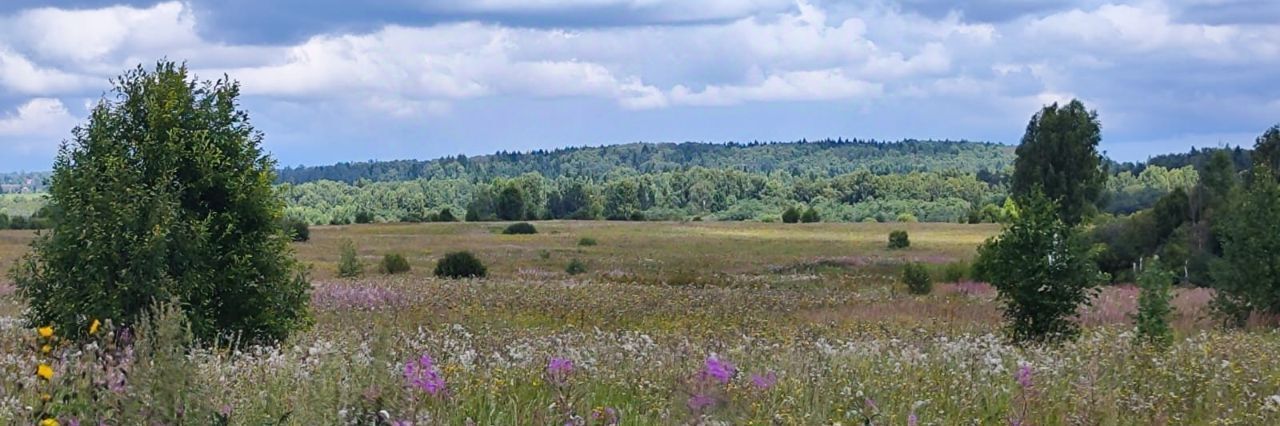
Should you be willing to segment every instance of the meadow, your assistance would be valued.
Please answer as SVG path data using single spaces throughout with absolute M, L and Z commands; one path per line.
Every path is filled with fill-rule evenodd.
M 501 235 L 502 223 L 389 224 L 313 227 L 310 241 L 293 245 L 299 258 L 312 266 L 314 325 L 277 348 L 226 343 L 168 359 L 158 352 L 103 355 L 118 343 L 105 332 L 97 343 L 41 353 L 42 336 L 21 321 L 22 303 L 0 278 L 0 423 L 21 423 L 44 405 L 43 394 L 62 403 L 57 414 L 63 424 L 119 424 L 128 409 L 189 411 L 192 425 L 210 423 L 195 414 L 207 412 L 224 424 L 375 424 L 398 425 L 449 424 L 840 424 L 955 425 L 1278 424 L 1280 413 L 1280 335 L 1268 327 L 1223 332 L 1207 317 L 1208 289 L 1177 289 L 1174 344 L 1163 351 L 1132 342 L 1132 319 L 1137 293 L 1131 286 L 1109 286 L 1078 316 L 1086 329 L 1080 340 L 1053 347 L 1017 347 L 1002 339 L 1000 311 L 989 286 L 972 282 L 939 282 L 930 295 L 908 295 L 898 278 L 903 261 L 926 262 L 940 279 L 947 263 L 968 261 L 981 241 L 999 231 L 999 225 L 908 224 L 540 221 L 537 235 Z M 448 251 L 472 250 L 490 268 L 487 279 L 445 280 L 431 276 L 435 260 Z M 340 242 L 354 240 L 366 272 L 360 279 L 336 278 Z M 0 264 L 7 265 L 23 253 L 31 231 L 0 231 Z M 403 253 L 413 268 L 407 274 L 379 275 L 376 262 L 390 252 Z M 910 249 L 886 250 L 886 235 L 897 228 L 910 231 Z M 52 356 L 53 379 L 45 383 L 35 376 L 35 365 Z M 102 381 L 110 391 L 81 396 L 84 381 Z M 587 267 L 573 276 L 565 268 L 575 258 Z

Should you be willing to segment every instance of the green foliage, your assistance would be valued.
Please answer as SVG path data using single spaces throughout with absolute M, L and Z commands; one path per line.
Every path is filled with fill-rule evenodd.
M 587 268 L 585 263 L 578 258 L 574 258 L 566 265 L 566 273 L 570 275 L 576 275 L 581 274 L 587 272 Z
M 410 271 L 411 268 L 408 262 L 404 256 L 398 253 L 388 253 L 384 255 L 379 267 L 380 272 L 384 274 L 396 274 Z
M 1169 319 L 1173 312 L 1171 287 L 1175 277 L 1155 258 L 1147 262 L 1138 279 L 1138 284 L 1140 291 L 1138 302 L 1138 311 L 1134 318 L 1137 328 L 1136 339 L 1141 342 L 1152 344 L 1162 347 L 1170 345 L 1172 338 L 1172 331 L 1169 325 Z
M 895 230 L 890 232 L 888 239 L 888 249 L 905 249 L 910 247 L 909 233 L 905 230 Z
M 487 270 L 483 263 L 471 253 L 467 251 L 460 251 L 448 253 L 441 259 L 437 263 L 434 273 L 436 277 L 457 279 L 460 278 L 478 278 L 487 276 Z
M 207 342 L 224 333 L 238 333 L 248 341 L 275 341 L 308 324 L 309 284 L 303 268 L 292 258 L 288 237 L 280 225 L 284 208 L 273 187 L 275 163 L 261 151 L 262 134 L 250 126 L 247 113 L 238 109 L 239 84 L 226 80 L 199 82 L 189 79 L 186 67 L 160 62 L 152 72 L 139 67 L 114 80 L 113 98 L 100 101 L 90 112 L 88 122 L 75 130 L 55 161 L 46 210 L 54 231 L 40 235 L 12 275 L 27 303 L 30 322 L 52 325 L 61 329 L 80 330 L 88 318 L 109 318 L 124 326 L 132 324 L 159 300 L 178 299 L 197 339 Z
M 1264 133 L 1256 139 L 1253 151 L 1253 161 L 1255 165 L 1260 165 L 1272 171 L 1280 171 L 1280 124 L 1267 129 Z
M 1054 341 L 1075 336 L 1078 332 L 1078 326 L 1070 320 L 1081 306 L 1088 304 L 1098 285 L 1105 279 L 1103 273 L 1098 272 L 1086 245 L 1075 227 L 1065 223 L 1057 213 L 1055 203 L 1039 193 L 1033 193 L 1021 203 L 1022 213 L 1000 235 L 989 240 L 980 247 L 975 267 L 997 291 L 999 300 L 1003 305 L 1010 335 L 1016 341 Z
M 577 244 L 580 246 L 595 246 L 599 243 L 596 239 L 589 237 L 583 237 L 579 239 Z
M 502 232 L 504 235 L 528 235 L 537 234 L 537 230 L 535 226 L 526 222 L 519 222 L 507 226 Z
M 338 277 L 350 278 L 357 277 L 363 275 L 363 266 L 358 257 L 357 249 L 355 243 L 350 239 L 346 239 L 341 243 L 340 250 L 340 257 L 338 265 Z
M 435 222 L 456 222 L 457 218 L 453 214 L 450 208 L 445 207 L 441 210 L 439 214 L 434 216 L 433 218 Z
M 136 407 L 138 413 L 146 412 L 150 424 L 184 424 L 184 419 L 205 417 L 213 414 L 208 400 L 189 390 L 198 388 L 197 375 L 191 374 L 197 364 L 186 354 L 194 339 L 189 320 L 176 300 L 154 304 L 140 319 L 137 328 L 137 343 L 134 348 L 135 364 L 148 366 L 130 372 L 129 383 L 137 387 L 136 392 L 149 398 L 145 406 L 139 400 Z
M 372 214 L 368 212 L 364 211 L 360 211 L 355 214 L 354 219 L 354 223 L 359 224 L 368 224 L 373 222 L 374 218 Z
M 1211 264 L 1211 273 L 1217 294 L 1214 305 L 1227 322 L 1234 325 L 1242 325 L 1251 312 L 1280 313 L 1280 266 L 1280 187 L 1270 169 L 1260 163 L 1254 169 L 1246 186 L 1232 192 L 1224 209 L 1214 223 L 1214 230 L 1221 239 L 1222 258 Z
M 969 276 L 969 265 L 962 261 L 947 263 L 943 273 L 943 281 L 951 283 L 962 282 Z
M 1107 177 L 1102 168 L 1102 158 L 1096 149 L 1101 139 L 1100 126 L 1096 112 L 1089 111 L 1076 99 L 1061 107 L 1056 103 L 1045 107 L 1033 116 L 1016 151 L 1015 169 L 1012 179 L 1012 192 L 1021 204 L 1037 190 L 1059 205 L 1058 214 L 1068 226 L 1077 225 L 1094 211 L 1095 202 L 1100 198 Z
M 909 292 L 913 294 L 920 295 L 930 294 L 932 287 L 932 280 L 928 269 L 923 263 L 917 262 L 908 262 L 903 265 L 902 276 L 902 281 L 907 287 Z
M 801 222 L 800 221 L 801 212 L 795 207 L 793 206 L 787 208 L 781 215 L 781 220 L 785 223 L 792 224 Z
M 821 221 L 821 217 L 815 208 L 811 206 L 804 211 L 799 220 L 804 223 L 816 223 Z
M 283 223 L 286 235 L 288 235 L 293 242 L 307 242 L 310 238 L 310 234 L 309 225 L 304 221 L 292 218 L 286 218 Z
M 520 188 L 513 186 L 508 186 L 501 191 L 497 200 L 496 209 L 497 219 L 506 221 L 526 219 L 526 209 L 524 195 Z
M 919 221 L 917 217 L 910 213 L 901 213 L 896 217 L 896 221 L 902 223 L 915 223 Z

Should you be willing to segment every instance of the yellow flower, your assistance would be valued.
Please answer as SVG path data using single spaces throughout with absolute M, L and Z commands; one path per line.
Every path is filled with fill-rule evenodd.
M 40 426 L 59 426 L 60 424 L 56 419 L 52 418 L 46 418 L 40 422 Z
M 37 330 L 40 337 L 49 338 L 53 336 L 54 330 L 52 326 L 45 326 L 47 327 L 42 327 Z
M 45 393 L 41 395 L 41 400 L 45 402 L 49 402 L 52 398 L 50 394 L 46 393 Z
M 46 344 L 41 346 L 41 352 L 44 354 L 48 354 L 50 353 L 52 348 L 50 345 Z
M 98 319 L 94 319 L 91 324 L 89 328 L 89 334 L 92 335 L 96 334 L 101 324 L 99 320 Z
M 54 372 L 52 368 L 48 364 L 41 363 L 37 368 L 36 375 L 41 378 L 45 380 L 51 380 L 53 376 Z

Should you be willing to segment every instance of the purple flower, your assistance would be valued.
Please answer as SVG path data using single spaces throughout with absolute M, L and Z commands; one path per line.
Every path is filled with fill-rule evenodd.
M 735 371 L 734 366 L 730 363 L 720 360 L 717 356 L 713 355 L 706 358 L 703 376 L 713 378 L 723 384 L 728 384 L 732 377 Z
M 546 368 L 546 372 L 550 380 L 559 384 L 564 384 L 568 379 L 569 375 L 573 372 L 574 368 L 573 361 L 565 358 L 551 357 Z
M 769 372 L 763 375 L 755 374 L 751 374 L 751 381 L 754 387 L 760 390 L 767 390 L 774 386 L 777 382 L 777 377 L 775 372 Z
M 907 425 L 910 426 L 918 426 L 918 419 L 917 415 L 913 412 L 909 414 L 907 421 Z
M 438 396 L 445 388 L 445 382 L 434 365 L 433 359 L 429 355 L 424 353 L 416 363 L 412 361 L 406 363 L 404 374 L 405 379 L 408 384 L 433 396 Z
M 1018 384 L 1024 389 L 1030 389 L 1033 385 L 1032 377 L 1033 373 L 1032 367 L 1028 364 L 1022 364 L 1016 374 L 1015 378 Z
M 692 411 L 699 412 L 713 405 L 716 401 L 711 397 L 704 394 L 695 394 L 690 397 L 687 402 L 688 408 Z
M 397 420 L 392 422 L 392 426 L 413 426 L 412 422 L 408 420 Z

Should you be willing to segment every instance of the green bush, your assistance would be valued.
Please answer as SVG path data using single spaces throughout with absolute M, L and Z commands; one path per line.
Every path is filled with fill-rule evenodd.
M 914 223 L 918 222 L 918 218 L 914 214 L 908 213 L 902 213 L 897 216 L 896 221 L 902 223 Z
M 338 273 L 339 277 L 347 278 L 358 277 L 363 274 L 363 267 L 358 258 L 356 246 L 352 240 L 346 238 L 340 246 L 340 257 L 338 267 Z
M 284 228 L 287 235 L 289 235 L 291 240 L 295 242 L 305 242 L 309 241 L 310 237 L 309 225 L 305 221 L 293 218 L 289 218 L 284 221 Z
M 536 228 L 532 224 L 525 222 L 518 223 L 515 223 L 508 226 L 504 229 L 502 233 L 508 235 L 527 235 L 536 234 L 537 232 Z
M 566 273 L 570 275 L 576 275 L 587 272 L 586 264 L 580 260 L 574 257 L 568 264 L 566 268 Z
M 595 246 L 599 243 L 593 238 L 587 237 L 583 237 L 579 239 L 578 244 L 580 246 Z
M 944 270 L 943 277 L 944 282 L 954 283 L 964 281 L 969 274 L 969 265 L 962 261 L 958 261 L 947 264 Z
M 1169 271 L 1156 259 L 1151 259 L 1145 266 L 1138 279 L 1140 291 L 1138 302 L 1138 311 L 1134 318 L 1137 328 L 1136 338 L 1141 342 L 1163 347 L 1169 345 L 1172 341 L 1172 332 L 1168 322 L 1169 318 L 1173 312 L 1173 308 L 1171 304 L 1174 275 Z
M 443 278 L 474 278 L 485 277 L 487 274 L 487 270 L 480 260 L 471 253 L 466 251 L 448 253 L 438 261 L 434 272 L 435 276 Z
M 1081 306 L 1088 305 L 1098 286 L 1105 281 L 1105 274 L 1099 272 L 1089 250 L 1077 228 L 1066 224 L 1055 211 L 1056 204 L 1037 192 L 1020 205 L 1021 212 L 1000 235 L 989 240 L 979 247 L 975 270 L 980 271 L 996 290 L 1008 323 L 1008 330 L 1013 340 L 1048 342 L 1074 337 L 1078 332 L 1079 326 L 1071 321 Z
M 389 253 L 384 255 L 379 270 L 384 274 L 396 274 L 410 271 L 411 267 L 404 256 L 398 253 Z
M 355 214 L 354 222 L 357 224 L 367 224 L 372 223 L 374 218 L 372 214 L 364 211 L 360 211 Z
M 804 223 L 815 223 L 821 220 L 820 216 L 817 211 L 813 207 L 809 207 L 801 216 L 800 221 Z
M 795 206 L 789 207 L 781 214 L 781 220 L 785 223 L 791 224 L 800 222 L 801 213 Z
M 249 341 L 276 341 L 309 324 L 309 283 L 303 267 L 294 260 L 282 225 L 283 205 L 275 187 L 275 162 L 262 152 L 262 134 L 252 128 L 246 112 L 236 109 L 239 86 L 234 81 L 196 82 L 182 65 L 160 62 L 153 71 L 139 67 L 114 80 L 113 94 L 93 106 L 87 123 L 74 132 L 54 163 L 47 203 L 51 232 L 40 234 L 12 275 L 26 301 L 28 322 L 70 331 L 69 338 L 82 338 L 89 319 L 113 319 L 118 326 L 133 326 L 159 299 L 177 298 L 198 341 L 211 342 L 220 335 L 235 333 Z
M 895 230 L 890 232 L 888 242 L 888 249 L 905 249 L 910 247 L 910 244 L 908 232 L 904 230 Z
M 908 262 L 903 265 L 902 280 L 907 287 L 910 293 L 920 295 L 929 294 L 932 289 L 932 283 L 929 271 L 924 264 L 917 262 Z
M 454 215 L 449 208 L 443 208 L 440 212 L 435 218 L 437 222 L 456 222 L 457 218 Z

